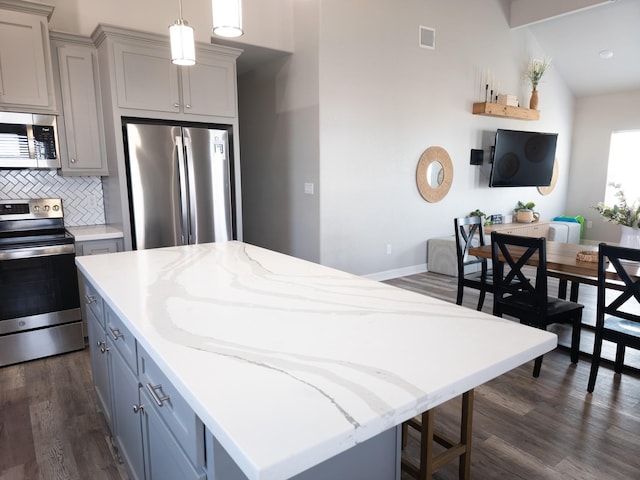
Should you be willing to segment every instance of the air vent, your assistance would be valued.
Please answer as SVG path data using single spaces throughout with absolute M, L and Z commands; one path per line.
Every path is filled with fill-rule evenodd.
M 435 49 L 435 29 L 423 26 L 419 26 L 419 46 L 423 48 Z

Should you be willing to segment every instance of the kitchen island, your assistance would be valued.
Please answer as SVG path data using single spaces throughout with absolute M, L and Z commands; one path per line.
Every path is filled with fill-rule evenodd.
M 165 248 L 77 258 L 77 264 L 88 286 L 87 302 L 103 301 L 107 326 L 114 343 L 126 339 L 127 348 L 121 348 L 130 376 L 143 375 L 152 363 L 193 412 L 197 421 L 190 423 L 197 442 L 206 444 L 206 454 L 184 449 L 199 478 L 269 480 L 290 478 L 304 471 L 300 478 L 356 478 L 351 471 L 366 472 L 367 457 L 378 473 L 365 478 L 399 478 L 399 455 L 398 426 L 404 421 L 484 383 L 556 347 L 555 335 L 442 301 L 250 245 L 237 241 Z M 132 401 L 133 411 L 146 411 L 144 380 L 133 383 L 141 401 Z M 162 405 L 163 387 L 146 382 L 156 404 Z M 93 343 L 92 351 L 109 350 L 109 340 Z M 139 470 L 153 469 L 153 461 L 145 457 Z M 304 477 L 304 473 L 320 469 L 321 474 Z M 124 414 L 116 408 L 113 416 Z M 109 317 L 116 323 L 109 328 Z

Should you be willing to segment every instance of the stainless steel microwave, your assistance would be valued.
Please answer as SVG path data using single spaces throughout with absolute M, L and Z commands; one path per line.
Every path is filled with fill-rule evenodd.
M 61 167 L 58 144 L 56 115 L 34 114 L 11 112 L 0 112 L 0 168 L 5 169 L 39 168 L 44 169 L 52 169 Z

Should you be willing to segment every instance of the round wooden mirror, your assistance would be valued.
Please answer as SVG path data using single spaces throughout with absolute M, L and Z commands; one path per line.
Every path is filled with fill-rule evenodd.
M 437 202 L 443 199 L 450 189 L 453 179 L 453 167 L 451 159 L 447 151 L 443 147 L 434 146 L 425 150 L 421 156 L 418 163 L 416 173 L 416 180 L 418 189 L 422 197 L 429 202 Z
M 558 160 L 556 157 L 554 160 L 553 171 L 551 181 L 549 186 L 542 186 L 536 187 L 541 195 L 547 195 L 551 193 L 555 188 L 558 179 L 559 171 Z

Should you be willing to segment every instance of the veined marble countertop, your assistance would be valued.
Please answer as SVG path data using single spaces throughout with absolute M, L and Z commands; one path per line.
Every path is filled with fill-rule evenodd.
M 72 226 L 66 227 L 67 230 L 74 235 L 76 242 L 111 239 L 124 237 L 121 229 L 117 227 L 107 224 L 102 225 Z
M 365 440 L 508 371 L 556 347 L 556 335 L 405 290 L 236 241 L 77 257 L 76 263 L 177 388 L 250 480 L 271 480 L 291 477 Z

